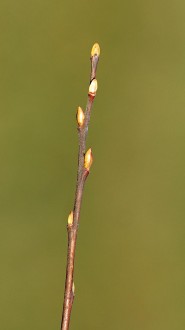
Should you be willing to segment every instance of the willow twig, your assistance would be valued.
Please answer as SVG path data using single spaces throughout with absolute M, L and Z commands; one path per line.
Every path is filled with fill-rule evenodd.
M 100 48 L 97 43 L 92 47 L 91 54 L 91 66 L 90 81 L 87 104 L 85 114 L 79 106 L 77 112 L 78 137 L 79 139 L 78 164 L 77 178 L 75 198 L 73 211 L 69 214 L 67 227 L 68 233 L 68 244 L 67 257 L 66 276 L 64 297 L 63 310 L 61 325 L 61 330 L 68 330 L 69 326 L 71 313 L 74 297 L 74 263 L 76 246 L 77 234 L 80 217 L 80 213 L 83 191 L 84 185 L 87 177 L 89 173 L 90 168 L 92 164 L 92 151 L 90 147 L 85 153 L 86 147 L 86 141 L 92 106 L 96 94 L 97 88 L 96 72 L 100 53 Z

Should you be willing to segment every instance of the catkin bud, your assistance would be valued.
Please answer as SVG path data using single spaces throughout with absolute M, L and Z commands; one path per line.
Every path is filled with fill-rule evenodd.
M 71 211 L 68 217 L 68 226 L 72 226 L 73 224 L 73 211 Z
M 89 89 L 89 95 L 93 96 L 93 98 L 96 94 L 98 88 L 98 84 L 96 79 L 93 79 L 90 84 Z
M 92 151 L 90 147 L 90 150 L 89 148 L 85 154 L 84 162 L 84 166 L 87 170 L 88 171 L 89 171 L 93 161 Z
M 82 127 L 84 123 L 85 116 L 83 111 L 81 107 L 79 106 L 77 110 L 77 117 L 76 115 L 78 126 L 81 127 Z
M 92 48 L 91 53 L 91 57 L 96 56 L 94 55 L 100 56 L 100 47 L 98 43 L 95 43 Z

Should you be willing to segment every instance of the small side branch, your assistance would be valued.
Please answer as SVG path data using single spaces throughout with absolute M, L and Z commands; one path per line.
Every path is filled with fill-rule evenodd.
M 78 137 L 79 139 L 78 164 L 77 178 L 75 198 L 73 211 L 69 214 L 67 227 L 68 233 L 68 244 L 67 257 L 66 276 L 64 297 L 63 310 L 61 325 L 61 330 L 68 330 L 69 326 L 71 313 L 74 297 L 74 289 L 75 291 L 74 282 L 74 265 L 75 255 L 77 236 L 78 227 L 80 219 L 80 212 L 82 200 L 83 191 L 85 182 L 87 178 L 93 161 L 91 148 L 86 151 L 86 141 L 93 102 L 96 95 L 97 87 L 96 72 L 99 59 L 100 52 L 100 48 L 97 43 L 92 47 L 91 54 L 91 66 L 90 81 L 87 104 L 85 114 L 79 106 L 77 112 Z

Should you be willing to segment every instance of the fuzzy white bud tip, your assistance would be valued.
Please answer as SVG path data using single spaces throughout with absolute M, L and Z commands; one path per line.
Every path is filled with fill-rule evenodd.
M 93 79 L 90 84 L 89 89 L 89 95 L 94 96 L 95 96 L 98 88 L 98 84 L 96 79 Z

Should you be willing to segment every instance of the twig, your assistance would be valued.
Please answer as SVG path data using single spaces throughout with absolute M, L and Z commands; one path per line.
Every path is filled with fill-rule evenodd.
M 86 146 L 86 139 L 88 131 L 88 127 L 90 119 L 91 111 L 94 99 L 96 94 L 97 88 L 96 72 L 100 53 L 100 48 L 97 43 L 92 47 L 91 54 L 91 68 L 90 81 L 87 104 L 85 114 L 82 109 L 78 106 L 77 115 L 78 134 L 79 140 L 78 163 L 78 167 L 76 189 L 74 205 L 73 211 L 69 214 L 67 227 L 68 233 L 68 246 L 67 257 L 66 276 L 64 297 L 63 310 L 61 325 L 61 330 L 68 330 L 73 302 L 74 298 L 74 283 L 73 279 L 74 275 L 74 264 L 76 244 L 78 227 L 80 218 L 80 213 L 83 191 L 84 185 L 87 177 L 89 173 L 90 168 L 92 164 L 92 154 L 91 147 L 85 154 Z

